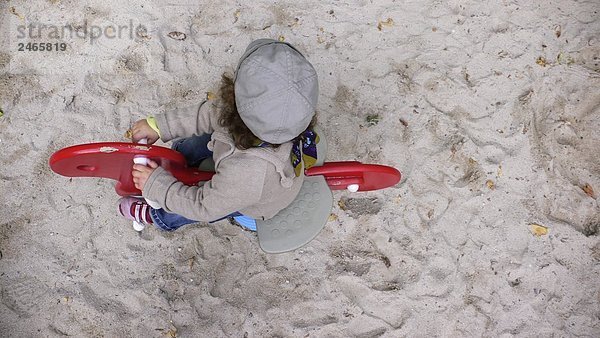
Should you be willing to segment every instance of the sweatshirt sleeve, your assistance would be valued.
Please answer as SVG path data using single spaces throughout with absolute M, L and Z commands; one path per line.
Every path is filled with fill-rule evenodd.
M 161 141 L 166 142 L 179 137 L 187 137 L 195 135 L 209 134 L 213 132 L 219 121 L 214 108 L 210 102 L 205 101 L 197 105 L 190 106 L 184 108 L 167 111 L 154 116 L 157 126 L 160 131 Z
M 190 219 L 207 222 L 216 220 L 255 204 L 260 200 L 264 183 L 267 163 L 259 159 L 251 158 L 243 159 L 243 165 L 237 161 L 223 161 L 219 167 L 219 171 L 214 175 L 212 179 L 201 186 L 187 186 L 180 182 L 164 169 L 159 167 L 152 174 L 146 182 L 143 192 L 144 197 L 159 203 L 165 211 L 178 214 Z

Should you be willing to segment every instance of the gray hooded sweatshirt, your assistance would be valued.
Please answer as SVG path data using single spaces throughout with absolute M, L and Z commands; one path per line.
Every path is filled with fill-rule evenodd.
M 210 181 L 193 186 L 188 186 L 178 181 L 167 171 L 159 166 L 148 179 L 143 190 L 143 197 L 158 202 L 165 211 L 178 214 L 190 219 L 200 221 L 212 221 L 217 220 L 237 211 L 252 218 L 265 220 L 273 217 L 295 199 L 301 187 L 304 176 L 296 177 L 290 158 L 292 143 L 288 141 L 277 148 L 259 147 L 242 150 L 235 147 L 234 142 L 227 130 L 218 123 L 219 113 L 216 101 L 206 101 L 197 106 L 167 112 L 154 116 L 161 134 L 161 140 L 167 142 L 180 137 L 188 137 L 193 135 L 212 134 L 208 147 L 213 153 L 216 173 Z

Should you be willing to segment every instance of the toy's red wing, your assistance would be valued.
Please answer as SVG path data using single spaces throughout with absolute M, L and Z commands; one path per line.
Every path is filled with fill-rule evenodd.
M 189 185 L 202 181 L 208 181 L 214 173 L 204 172 L 187 168 L 185 158 L 180 153 L 164 147 L 131 143 L 115 142 L 104 142 L 78 145 L 62 149 L 56 152 L 50 157 L 49 164 L 52 170 L 61 175 L 69 177 L 98 177 L 114 179 L 117 183 L 115 190 L 120 196 L 141 195 L 141 193 L 134 185 L 131 173 L 133 164 L 133 157 L 143 156 L 153 160 L 172 174 L 180 181 Z
M 365 191 L 376 190 L 390 187 L 398 183 L 401 179 L 401 174 L 397 169 L 387 166 L 371 164 L 363 164 L 359 162 L 350 161 L 344 162 L 327 162 L 323 165 L 310 168 L 305 172 L 307 176 L 323 175 L 325 178 L 329 187 L 333 190 L 341 190 L 345 189 L 350 185 L 358 185 L 358 191 Z

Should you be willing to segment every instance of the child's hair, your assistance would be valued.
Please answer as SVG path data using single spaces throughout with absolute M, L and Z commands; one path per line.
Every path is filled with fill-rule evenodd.
M 222 102 L 221 113 L 219 117 L 219 124 L 227 129 L 232 137 L 237 148 L 243 150 L 248 149 L 256 145 L 261 140 L 256 136 L 255 136 L 242 120 L 237 110 L 234 89 L 234 80 L 227 74 L 223 74 L 221 79 L 220 96 Z M 315 114 L 308 127 L 308 129 L 312 129 L 316 124 L 317 120 L 317 114 Z M 272 144 L 273 147 L 277 147 L 280 145 Z
M 219 124 L 227 129 L 232 137 L 237 148 L 242 150 L 250 148 L 255 145 L 257 138 L 244 123 L 237 110 L 234 91 L 234 82 L 232 78 L 226 74 L 223 74 L 221 80 L 220 95 L 222 102 L 222 108 L 219 120 Z

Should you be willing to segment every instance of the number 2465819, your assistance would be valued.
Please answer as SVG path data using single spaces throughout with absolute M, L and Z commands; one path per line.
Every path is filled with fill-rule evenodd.
M 49 43 L 51 42 L 44 43 L 30 42 L 28 43 L 18 43 L 18 51 L 66 51 L 67 47 L 67 43 Z

